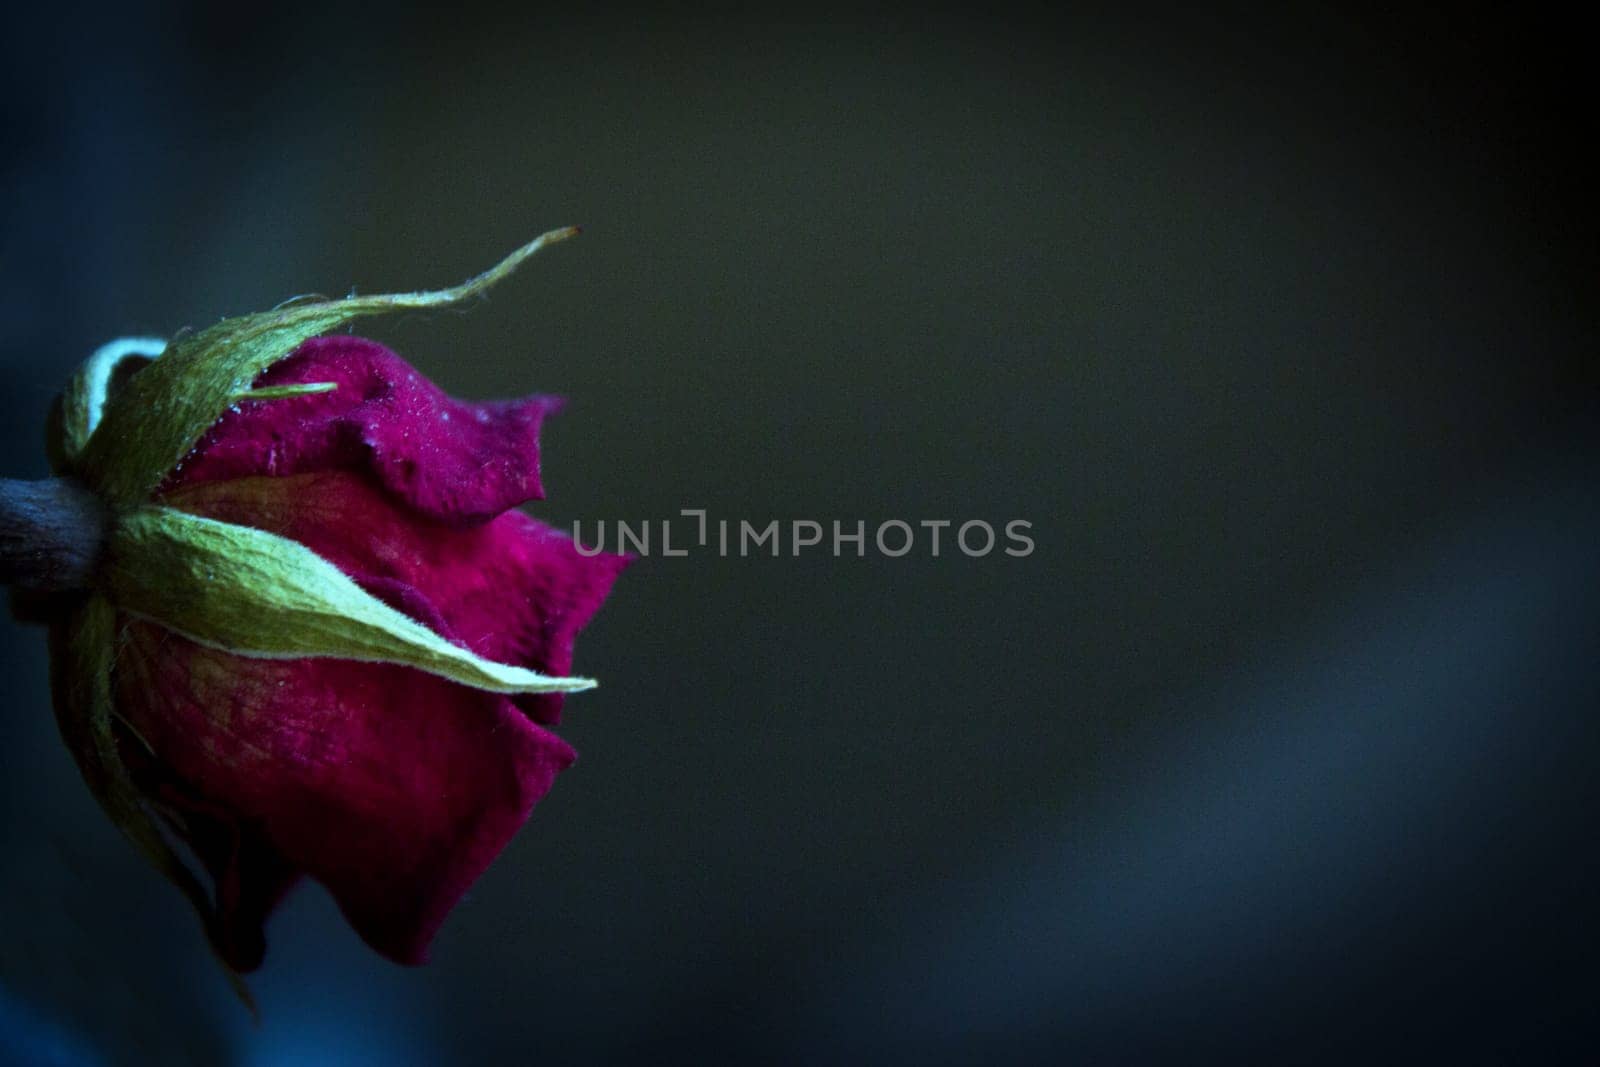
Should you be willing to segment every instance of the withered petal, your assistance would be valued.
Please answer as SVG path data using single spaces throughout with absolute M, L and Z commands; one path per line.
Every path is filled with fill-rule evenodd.
M 195 644 L 152 623 L 127 619 L 115 676 L 120 709 L 130 725 L 151 747 L 182 791 L 163 796 L 186 816 L 175 823 L 212 873 L 217 885 L 217 941 L 236 967 L 247 970 L 260 962 L 259 926 L 296 870 L 325 884 L 358 934 L 380 953 L 400 963 L 423 963 L 432 937 L 461 896 L 509 841 L 575 754 L 564 741 L 528 720 L 510 701 L 404 667 L 328 659 L 267 660 L 241 657 Z M 183 795 L 204 799 L 186 805 Z
M 115 680 L 121 714 L 156 755 L 148 782 L 176 830 L 205 865 L 216 888 L 210 935 L 227 962 L 241 971 L 259 966 L 265 945 L 261 925 L 301 872 L 326 885 L 358 933 L 379 952 L 401 963 L 422 962 L 432 936 L 460 897 L 498 854 L 575 754 L 564 741 L 529 720 L 554 723 L 562 706 L 559 693 L 507 699 L 401 666 L 322 658 L 260 660 L 200 646 L 156 624 L 125 616 Z M 556 397 L 479 404 L 453 400 L 382 345 L 336 335 L 308 341 L 257 379 L 256 388 L 333 382 L 332 391 L 241 401 L 217 423 L 157 493 L 167 506 L 293 538 L 335 565 L 375 596 L 481 657 L 550 674 L 570 673 L 575 636 L 601 604 L 628 559 L 607 553 L 586 557 L 567 536 L 509 508 L 540 496 L 538 432 Z
M 281 476 L 336 470 L 365 472 L 406 508 L 445 524 L 466 525 L 483 522 L 523 502 L 544 497 L 539 475 L 539 433 L 544 417 L 561 407 L 561 398 L 540 395 L 513 401 L 471 402 L 454 400 L 391 351 L 371 341 L 346 335 L 309 339 L 257 378 L 256 388 L 312 383 L 334 383 L 333 391 L 296 397 L 240 402 L 225 414 L 163 485 L 163 493 L 185 486 L 258 475 Z

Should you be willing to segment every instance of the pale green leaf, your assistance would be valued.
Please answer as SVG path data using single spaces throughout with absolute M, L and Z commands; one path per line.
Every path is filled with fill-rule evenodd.
M 335 391 L 338 387 L 337 382 L 314 382 L 261 387 L 247 390 L 234 397 L 235 402 L 265 400 L 286 399 Z
M 104 404 L 100 433 L 89 438 L 82 455 L 82 475 L 114 509 L 143 503 L 229 406 L 246 393 L 258 375 L 305 340 L 331 330 L 352 319 L 399 310 L 447 307 L 482 293 L 543 247 L 577 233 L 576 227 L 548 232 L 517 250 L 490 270 L 454 288 L 434 291 L 293 302 L 270 311 L 226 319 L 211 327 L 173 340 L 163 358 L 143 370 Z
M 373 597 L 331 563 L 298 542 L 257 529 L 203 518 L 169 508 L 149 507 L 121 516 L 112 532 L 104 578 L 108 592 L 121 610 L 149 619 L 202 644 L 235 654 L 268 658 L 330 657 L 410 666 L 474 688 L 499 693 L 569 692 L 592 688 L 596 683 L 586 678 L 554 677 L 479 657 Z

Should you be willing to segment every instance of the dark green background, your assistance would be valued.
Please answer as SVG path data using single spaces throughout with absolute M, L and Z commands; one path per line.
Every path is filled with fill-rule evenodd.
M 582 222 L 586 235 L 543 256 L 469 313 L 410 316 L 366 328 L 452 392 L 471 398 L 558 391 L 572 403 L 546 434 L 547 520 L 660 520 L 691 506 L 734 520 L 1030 519 L 1039 549 L 1029 558 L 649 558 L 632 568 L 579 646 L 579 668 L 605 684 L 571 703 L 563 733 L 583 755 L 443 930 L 427 969 L 399 970 L 366 951 L 318 887 L 302 888 L 272 924 L 259 1030 L 231 1002 L 184 907 L 102 821 L 53 734 L 41 633 L 6 623 L 0 1037 L 20 1063 L 55 1041 L 64 1062 L 1077 1061 L 1286 1051 L 1308 1059 L 1374 1049 L 1519 1056 L 1592 1031 L 1595 646 L 1593 178 L 1568 151 L 1595 133 L 1579 106 L 1574 27 L 1297 13 L 1268 22 L 1228 18 L 881 15 L 511 17 L 469 4 L 346 15 L 308 6 L 225 16 L 191 4 L 115 14 L 60 4 L 35 14 L 7 40 L 0 336 L 6 476 L 42 476 L 39 424 L 71 366 L 111 335 L 171 332 L 305 293 L 441 286 L 467 277 L 541 229 Z

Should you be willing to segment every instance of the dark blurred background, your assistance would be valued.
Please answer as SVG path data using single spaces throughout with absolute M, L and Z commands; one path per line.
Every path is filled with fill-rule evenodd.
M 1471 1060 L 1538 1058 L 1600 1037 L 1594 840 L 1600 509 L 1597 499 L 1594 171 L 1578 153 L 1596 139 L 1577 27 L 1482 16 L 1353 18 L 1322 7 L 1271 16 L 825 15 L 506 15 L 494 6 L 169 5 L 104 10 L 63 1 L 18 17 L 5 35 L 0 320 L 5 476 L 43 476 L 40 425 L 74 363 L 112 335 L 171 332 L 302 294 L 449 285 L 545 228 L 582 222 L 586 235 L 541 257 L 470 313 L 414 316 L 364 326 L 460 396 L 563 392 L 573 403 L 546 434 L 547 520 L 669 519 L 688 506 L 733 519 L 1032 521 L 1034 555 L 648 559 L 633 567 L 579 646 L 579 668 L 605 687 L 571 703 L 563 732 L 583 754 L 438 937 L 429 967 L 400 970 L 364 949 L 318 886 L 302 887 L 272 923 L 257 1028 L 230 998 L 185 907 L 100 817 L 54 733 L 40 632 L 3 623 L 0 1061 L 26 1063 L 1134 1062 L 1275 1054 L 1300 1061 L 1427 1052 Z

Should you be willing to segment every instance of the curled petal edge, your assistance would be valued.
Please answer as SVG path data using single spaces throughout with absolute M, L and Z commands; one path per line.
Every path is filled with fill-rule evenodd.
M 226 319 L 210 328 L 173 339 L 162 355 L 104 401 L 98 431 L 89 436 L 71 466 L 113 507 L 130 507 L 146 500 L 237 397 L 245 393 L 258 375 L 305 340 L 333 329 L 352 319 L 401 310 L 447 307 L 483 293 L 543 247 L 577 234 L 576 226 L 548 232 L 519 248 L 495 266 L 461 285 L 441 290 L 293 302 L 270 311 Z

